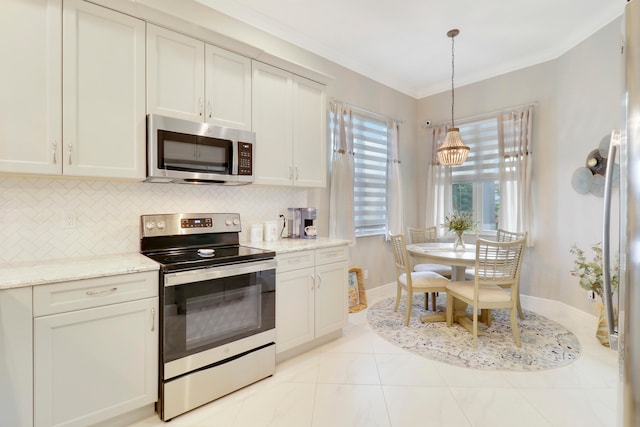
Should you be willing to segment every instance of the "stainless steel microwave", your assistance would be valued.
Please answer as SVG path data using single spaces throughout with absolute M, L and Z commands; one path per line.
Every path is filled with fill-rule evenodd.
M 147 182 L 173 182 L 201 184 L 239 185 L 253 183 L 255 179 L 255 133 L 252 132 L 151 114 L 147 118 Z

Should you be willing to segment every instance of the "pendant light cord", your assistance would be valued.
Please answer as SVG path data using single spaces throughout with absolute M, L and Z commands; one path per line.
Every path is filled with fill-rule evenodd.
M 454 74 L 455 70 L 454 51 L 454 39 L 457 34 L 458 33 L 455 33 L 451 35 L 452 45 L 451 50 L 452 54 L 451 55 L 452 59 L 451 64 L 452 64 L 451 83 L 452 100 L 451 107 L 451 118 L 452 128 L 456 127 L 455 126 L 454 121 L 454 105 L 455 101 L 454 88 Z

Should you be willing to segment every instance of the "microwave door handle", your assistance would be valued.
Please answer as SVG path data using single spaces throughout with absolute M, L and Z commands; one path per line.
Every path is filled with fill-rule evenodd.
M 239 147 L 240 141 L 236 140 L 232 140 L 232 155 L 231 174 L 235 176 L 239 174 L 239 161 L 240 163 L 239 154 Z

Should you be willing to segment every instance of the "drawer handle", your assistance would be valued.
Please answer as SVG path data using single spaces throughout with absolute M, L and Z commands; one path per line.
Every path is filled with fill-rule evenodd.
M 152 308 L 151 311 L 152 318 L 152 322 L 151 331 L 154 332 L 155 330 L 155 324 L 156 312 L 155 308 Z
M 86 294 L 90 296 L 98 296 L 112 293 L 116 292 L 118 288 L 117 287 L 113 287 L 113 288 L 97 291 L 89 290 L 91 291 L 86 291 Z

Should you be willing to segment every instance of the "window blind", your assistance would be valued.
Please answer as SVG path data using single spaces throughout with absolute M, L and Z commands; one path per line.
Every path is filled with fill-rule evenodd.
M 497 119 L 495 116 L 487 119 L 466 124 L 459 125 L 460 135 L 464 143 L 471 148 L 468 158 L 463 164 L 453 167 L 451 179 L 453 183 L 475 182 L 482 181 L 495 181 L 499 179 L 499 152 Z
M 387 153 L 387 124 L 382 120 L 359 114 L 354 114 L 353 118 L 354 154 L 354 223 L 356 236 L 372 235 L 385 233 L 386 215 L 386 175 Z

